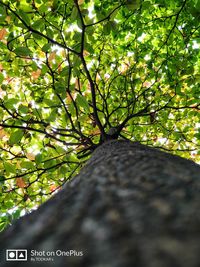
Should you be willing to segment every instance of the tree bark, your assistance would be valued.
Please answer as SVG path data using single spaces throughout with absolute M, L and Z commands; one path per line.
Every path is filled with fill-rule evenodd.
M 20 262 L 19 266 L 52 266 L 61 267 L 65 266 L 76 267 L 180 267 L 200 267 L 200 166 L 190 161 L 140 144 L 127 141 L 113 141 L 105 143 L 95 150 L 91 158 L 81 172 L 58 193 L 37 210 L 21 218 L 0 235 L 1 267 L 18 266 L 15 262 L 5 262 L 5 250 L 12 248 L 23 248 L 28 249 L 28 262 Z M 30 257 L 31 250 L 44 251 L 65 251 L 74 250 L 83 252 L 83 256 L 55 256 L 53 262 L 31 262 Z

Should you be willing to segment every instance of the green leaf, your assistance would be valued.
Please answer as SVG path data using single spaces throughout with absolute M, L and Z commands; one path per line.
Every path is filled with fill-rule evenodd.
M 47 160 L 49 161 L 45 161 L 44 164 L 44 168 L 49 168 L 53 167 L 56 163 L 55 160 Z M 53 168 L 49 170 L 50 172 L 54 170 L 54 168 Z
M 5 181 L 6 180 L 5 176 L 1 175 L 0 176 L 0 184 L 2 185 Z
M 22 168 L 24 168 L 28 170 L 29 169 L 35 168 L 34 167 L 34 163 L 30 161 L 22 161 L 24 162 L 20 162 L 22 163 L 20 164 Z
M 195 8 L 198 10 L 200 10 L 200 0 L 196 0 Z
M 18 103 L 18 99 L 14 98 L 12 98 L 8 99 L 6 102 L 5 100 L 5 104 L 6 108 L 10 109 L 15 108 L 14 106 Z
M 45 24 L 43 19 L 38 19 L 40 20 L 36 20 L 34 23 L 33 21 L 33 24 L 31 25 L 32 27 L 33 28 L 36 30 L 40 29 L 38 30 L 43 31 L 45 28 Z
M 104 25 L 103 30 L 103 31 L 105 35 L 109 35 L 111 31 L 112 27 L 111 23 L 109 22 L 108 22 Z
M 14 219 L 18 219 L 20 217 L 21 209 L 18 209 L 12 213 L 13 220 Z
M 4 230 L 6 227 L 8 223 L 9 222 L 4 221 L 0 221 L 0 232 Z
M 65 174 L 69 171 L 68 170 L 66 166 L 62 166 L 60 169 L 60 171 L 63 175 L 67 175 Z
M 140 4 L 140 1 L 138 0 L 127 0 L 126 6 L 129 10 L 133 11 L 139 8 Z
M 48 118 L 47 119 L 48 122 L 54 122 L 55 121 L 57 117 L 58 111 L 59 110 L 56 109 L 52 110 Z
M 28 25 L 30 25 L 30 19 L 27 13 L 26 13 L 22 10 L 20 9 L 18 12 L 23 21 Z
M 45 3 L 41 5 L 40 6 L 38 10 L 39 10 L 39 12 L 43 13 L 47 12 L 49 7 L 48 6 L 48 2 Z M 41 3 L 41 2 L 40 1 L 40 3 Z
M 61 81 L 60 82 L 56 82 L 55 84 L 55 88 L 56 92 L 60 94 L 65 93 L 66 89 L 66 87 L 64 81 L 59 80 Z
M 37 154 L 35 158 L 35 162 L 38 164 L 42 162 L 43 157 L 42 154 Z
M 20 130 L 14 131 L 16 132 L 11 133 L 9 140 L 9 144 L 12 145 L 20 143 L 21 140 L 24 134 L 24 131 L 19 129 Z
M 14 52 L 16 55 L 21 56 L 29 56 L 31 53 L 30 49 L 26 47 L 19 47 L 15 49 Z
M 71 20 L 73 21 L 77 19 L 78 15 L 78 11 L 76 7 L 74 5 L 74 7 L 71 14 Z
M 146 9 L 149 10 L 147 9 L 151 6 L 151 2 L 149 1 L 144 1 L 142 4 L 142 8 L 145 9 Z
M 48 68 L 44 63 L 42 66 L 41 73 L 42 75 L 48 72 Z
M 91 46 L 89 43 L 86 43 L 85 46 L 85 50 L 87 51 L 91 54 L 95 53 L 94 52 L 94 48 L 93 50 L 92 44 Z
M 85 112 L 88 113 L 90 112 L 90 108 L 88 103 L 86 99 L 83 95 L 78 94 L 76 98 L 76 100 L 79 106 L 82 106 L 80 107 L 84 108 Z
M 60 74 L 62 76 L 67 76 L 69 73 L 69 67 L 67 66 L 63 68 Z
M 48 28 L 46 31 L 48 37 L 52 39 L 54 38 L 54 32 L 50 29 Z
M 48 52 L 50 50 L 51 46 L 51 45 L 52 44 L 49 43 L 45 44 L 42 48 L 43 53 L 44 52 Z
M 13 208 L 14 202 L 13 200 L 9 200 L 11 201 L 6 201 L 5 204 L 6 208 L 9 209 Z M 7 215 L 9 222 L 11 218 L 11 216 L 8 212 L 8 217 Z
M 14 174 L 16 170 L 14 165 L 8 162 L 4 162 L 4 166 L 6 171 L 6 174 L 9 175 L 10 173 Z
M 27 114 L 29 112 L 29 108 L 27 106 L 21 105 L 20 105 L 18 109 L 19 112 L 23 114 Z
M 4 76 L 1 72 L 0 74 L 0 85 L 2 83 L 4 79 Z
M 80 42 L 81 41 L 82 33 L 78 32 L 76 32 L 73 37 L 73 41 L 74 39 L 75 41 Z

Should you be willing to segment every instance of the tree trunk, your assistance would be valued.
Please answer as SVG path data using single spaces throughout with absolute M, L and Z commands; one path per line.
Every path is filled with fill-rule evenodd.
M 127 141 L 109 141 L 96 149 L 91 158 L 81 172 L 57 194 L 35 211 L 17 221 L 0 236 L 1 266 L 18 266 L 15 261 L 5 262 L 5 251 L 1 250 L 20 248 L 28 249 L 28 262 L 20 262 L 19 266 L 51 266 L 61 267 L 65 266 L 74 267 L 194 267 L 200 267 L 200 166 L 188 160 L 180 158 L 140 144 Z M 49 262 L 37 262 L 31 261 L 33 250 L 39 251 L 60 253 L 64 251 L 74 250 L 74 256 L 62 256 L 56 255 Z

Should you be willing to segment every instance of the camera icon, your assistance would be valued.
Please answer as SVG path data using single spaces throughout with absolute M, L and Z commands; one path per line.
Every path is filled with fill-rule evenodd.
M 25 249 L 7 249 L 6 252 L 6 261 L 27 261 L 27 250 Z

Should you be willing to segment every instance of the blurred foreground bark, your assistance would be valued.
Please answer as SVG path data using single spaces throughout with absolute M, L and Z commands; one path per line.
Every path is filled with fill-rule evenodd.
M 59 192 L 37 210 L 17 221 L 3 233 L 0 236 L 0 266 L 4 267 L 19 266 L 51 266 L 61 267 L 65 266 L 76 267 L 181 267 L 200 267 L 200 166 L 190 161 L 139 144 L 126 141 L 110 141 L 97 148 L 88 162 L 78 175 Z M 31 261 L 31 250 L 42 251 L 65 251 L 74 250 L 74 256 L 54 256 L 52 261 L 45 261 L 37 262 Z M 5 262 L 5 249 L 28 248 L 28 262 Z

